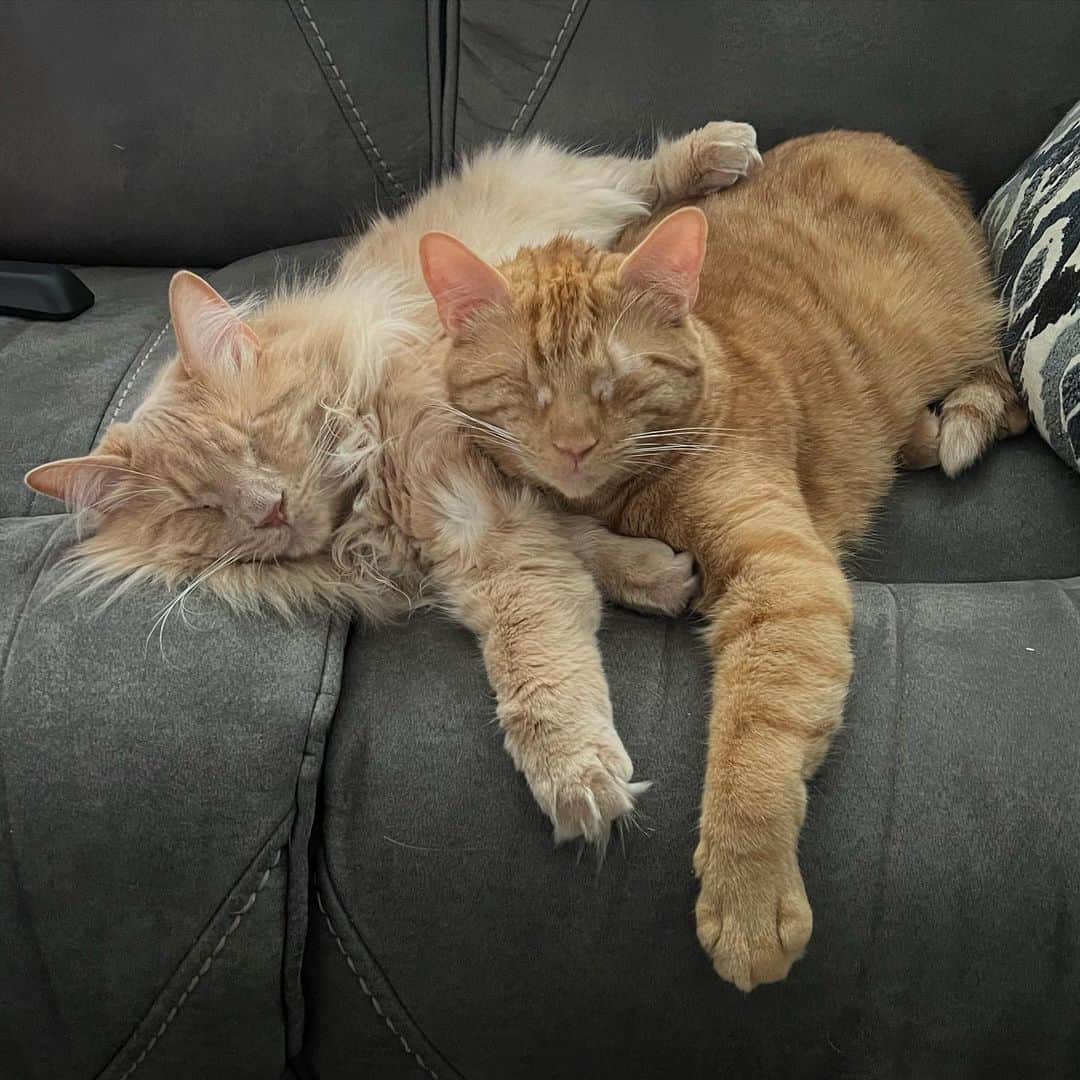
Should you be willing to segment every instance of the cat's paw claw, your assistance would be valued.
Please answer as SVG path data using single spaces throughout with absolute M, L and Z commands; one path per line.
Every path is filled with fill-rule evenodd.
M 700 584 L 692 556 L 687 553 L 677 553 L 664 542 L 652 540 L 640 540 L 635 551 L 635 562 L 627 568 L 616 600 L 625 606 L 649 613 L 673 616 L 682 613 L 700 592 Z
M 783 863 L 748 874 L 745 867 L 723 866 L 712 861 L 701 843 L 695 855 L 695 870 L 702 882 L 696 909 L 697 934 L 702 947 L 709 956 L 718 975 L 746 993 L 759 985 L 784 980 L 795 962 L 801 958 L 811 936 L 813 922 L 812 913 L 797 865 Z
M 535 798 L 552 823 L 555 843 L 560 844 L 580 837 L 602 850 L 606 846 L 613 822 L 633 811 L 636 798 L 650 788 L 649 782 L 631 781 L 634 766 L 615 735 L 610 742 L 583 747 L 570 753 L 549 757 L 539 775 L 527 776 Z

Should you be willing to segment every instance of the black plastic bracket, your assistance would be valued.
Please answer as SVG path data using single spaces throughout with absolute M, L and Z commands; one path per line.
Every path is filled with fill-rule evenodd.
M 60 321 L 72 319 L 94 304 L 94 295 L 84 283 L 69 270 L 61 265 L 0 260 L 0 315 L 9 315 L 32 319 Z

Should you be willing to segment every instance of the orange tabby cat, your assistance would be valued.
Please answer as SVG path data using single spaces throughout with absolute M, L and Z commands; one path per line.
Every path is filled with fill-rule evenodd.
M 783 978 L 808 943 L 813 919 L 796 858 L 807 785 L 839 725 L 851 671 L 852 598 L 839 561 L 844 547 L 860 536 L 889 485 L 902 447 L 916 465 L 941 461 L 951 473 L 969 464 L 994 437 L 1023 426 L 1015 396 L 1000 379 L 999 322 L 981 233 L 954 180 L 881 135 L 833 133 L 788 142 L 765 156 L 765 167 L 741 187 L 669 215 L 627 255 L 605 253 L 570 238 L 525 251 L 497 271 L 443 233 L 422 240 L 424 273 L 439 306 L 468 304 L 474 315 L 449 345 L 446 374 L 453 403 L 485 425 L 476 435 L 505 472 L 525 477 L 626 533 L 655 536 L 696 555 L 705 582 L 702 602 L 715 668 L 709 747 L 695 868 L 700 881 L 697 933 L 720 975 L 744 989 Z M 940 422 L 926 407 L 944 397 Z M 627 250 L 644 230 L 633 228 L 621 247 Z

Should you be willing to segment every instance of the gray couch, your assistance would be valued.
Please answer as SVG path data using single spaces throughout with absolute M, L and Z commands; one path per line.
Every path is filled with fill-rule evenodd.
M 0 7 L 0 257 L 76 263 L 98 302 L 71 323 L 0 322 L 0 1074 L 13 1080 L 341 1077 L 828 1077 L 1075 1077 L 1080 1056 L 1080 729 L 1080 482 L 1032 435 L 1002 446 L 958 483 L 932 472 L 903 478 L 857 559 L 857 670 L 844 729 L 815 785 L 802 858 L 817 925 L 810 951 L 786 983 L 744 996 L 715 979 L 693 936 L 691 859 L 705 736 L 707 670 L 691 624 L 610 611 L 602 635 L 620 729 L 640 772 L 657 782 L 643 803 L 642 826 L 601 868 L 551 844 L 548 827 L 501 748 L 478 652 L 465 631 L 431 616 L 375 632 L 314 616 L 295 626 L 231 617 L 206 602 L 147 639 L 164 596 L 144 589 L 103 612 L 50 590 L 74 523 L 20 481 L 31 464 L 88 450 L 111 419 L 128 416 L 170 351 L 165 286 L 174 267 L 212 268 L 217 287 L 234 293 L 334 258 L 335 237 L 367 210 L 392 209 L 481 140 L 542 130 L 574 143 L 625 144 L 722 116 L 754 121 L 764 144 L 833 125 L 885 130 L 962 174 L 981 203 L 1080 95 L 1080 4 L 1061 2 L 769 2 L 220 0 L 194 3 L 21 0 Z

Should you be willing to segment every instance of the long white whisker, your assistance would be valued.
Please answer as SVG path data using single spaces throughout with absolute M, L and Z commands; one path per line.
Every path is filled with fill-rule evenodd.
M 476 426 L 488 433 L 514 445 L 520 445 L 520 440 L 510 432 L 499 426 L 483 420 L 456 407 L 446 402 L 437 401 L 433 403 L 445 411 L 468 423 Z
M 703 453 L 710 453 L 723 452 L 724 448 L 702 444 L 656 444 L 649 446 L 644 446 L 624 451 L 624 456 L 631 457 L 644 457 L 664 454 L 670 452 Z
M 182 604 L 187 596 L 211 575 L 237 559 L 238 548 L 234 547 L 218 558 L 202 571 L 175 597 L 158 613 L 147 636 L 144 648 L 144 655 L 151 639 L 157 631 L 162 660 L 165 661 L 163 642 L 164 629 L 169 617 L 177 606 Z
M 652 439 L 667 436 L 726 434 L 735 434 L 738 429 L 710 428 L 699 428 L 687 427 L 685 428 L 661 429 L 642 432 L 628 436 L 622 441 L 632 441 L 642 439 Z

